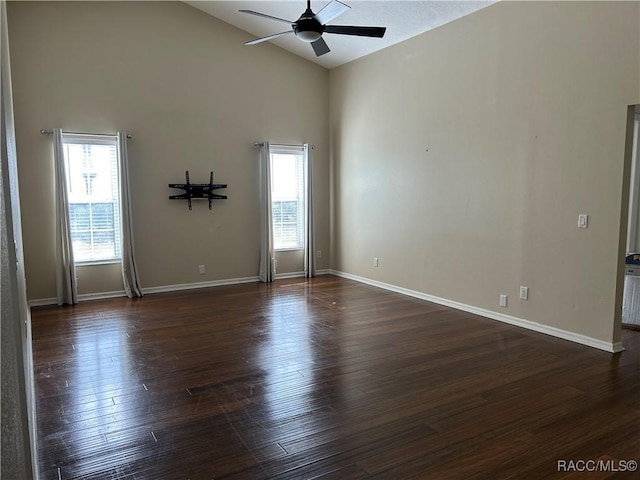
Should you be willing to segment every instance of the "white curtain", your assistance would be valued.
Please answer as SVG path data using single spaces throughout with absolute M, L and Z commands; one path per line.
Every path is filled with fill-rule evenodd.
M 304 267 L 305 277 L 316 277 L 315 255 L 314 218 L 313 193 L 313 165 L 312 161 L 311 148 L 309 144 L 304 144 L 305 185 L 305 204 L 306 208 L 305 215 Z
M 129 298 L 136 297 L 142 297 L 143 295 L 135 260 L 130 197 L 130 191 L 126 132 L 117 132 L 118 155 L 120 162 L 120 185 L 121 207 L 122 249 L 122 272 L 125 291 Z
M 272 214 L 271 183 L 271 172 L 270 145 L 267 140 L 261 145 L 260 160 L 260 197 L 261 201 L 260 208 L 261 221 L 260 226 L 260 236 L 261 242 L 260 255 L 259 278 L 261 282 L 272 282 L 275 278 L 274 241 L 273 237 Z
M 56 218 L 56 275 L 57 301 L 58 305 L 78 303 L 77 284 L 76 272 L 73 253 L 68 205 L 68 193 L 62 132 L 61 128 L 53 128 L 55 175 L 55 190 L 56 202 L 55 206 Z

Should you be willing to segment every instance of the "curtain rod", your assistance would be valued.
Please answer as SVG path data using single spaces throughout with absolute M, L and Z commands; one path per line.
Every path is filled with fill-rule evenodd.
M 285 144 L 275 143 L 271 145 L 277 146 L 292 147 L 300 147 L 303 145 L 289 144 Z M 254 146 L 256 147 L 260 147 L 264 146 L 264 142 L 254 142 Z M 315 148 L 315 145 L 310 145 L 310 148 L 313 149 Z
M 116 134 L 98 134 L 92 133 L 72 132 L 63 132 L 63 134 L 83 135 L 90 136 L 97 136 L 114 137 L 118 135 Z M 51 130 L 41 129 L 40 132 L 43 135 L 52 135 L 53 131 Z M 132 139 L 134 137 L 130 134 L 126 134 L 126 138 L 128 139 Z

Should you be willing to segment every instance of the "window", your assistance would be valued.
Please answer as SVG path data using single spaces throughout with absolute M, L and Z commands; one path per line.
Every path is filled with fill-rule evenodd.
M 115 137 L 64 134 L 63 139 L 68 192 L 68 200 L 72 245 L 75 263 L 92 263 L 121 261 L 121 236 L 118 162 L 117 142 Z
M 285 147 L 273 146 L 271 150 L 272 216 L 274 239 L 274 246 L 275 250 L 300 249 L 304 248 L 304 218 L 305 212 L 304 197 L 304 152 L 302 147 Z

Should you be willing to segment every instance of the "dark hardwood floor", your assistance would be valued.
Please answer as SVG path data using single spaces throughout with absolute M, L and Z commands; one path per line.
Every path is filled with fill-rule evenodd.
M 151 295 L 136 300 L 118 299 L 82 303 L 74 307 L 33 308 L 34 352 L 41 479 L 365 479 L 564 479 L 585 478 L 583 473 L 572 471 L 570 461 L 602 460 L 609 469 L 587 478 L 639 478 L 636 473 L 620 473 L 621 460 L 640 460 L 640 332 L 623 330 L 625 352 L 615 355 L 336 277 L 324 276 L 308 281 L 297 279 Z M 565 471 L 558 471 L 558 461 L 565 461 Z M 594 465 L 575 463 L 574 470 Z

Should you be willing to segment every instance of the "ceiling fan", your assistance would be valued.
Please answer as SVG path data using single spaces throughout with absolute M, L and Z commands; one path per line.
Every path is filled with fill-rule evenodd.
M 322 37 L 323 33 L 361 36 L 382 38 L 387 28 L 385 27 L 331 25 L 325 25 L 351 8 L 347 5 L 337 0 L 333 0 L 325 6 L 316 14 L 311 10 L 310 0 L 307 0 L 307 9 L 295 22 L 250 10 L 239 10 L 240 12 L 258 16 L 290 24 L 292 29 L 286 31 L 255 39 L 245 43 L 245 45 L 252 45 L 293 33 L 301 40 L 311 44 L 316 56 L 323 55 L 331 51 Z

